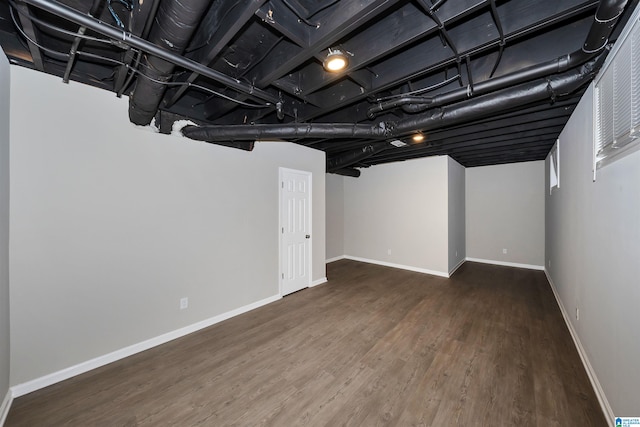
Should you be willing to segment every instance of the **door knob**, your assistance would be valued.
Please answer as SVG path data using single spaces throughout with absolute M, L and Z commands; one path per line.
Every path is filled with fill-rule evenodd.
M 311 238 L 310 237 L 310 235 L 308 234 L 304 237 L 307 239 Z

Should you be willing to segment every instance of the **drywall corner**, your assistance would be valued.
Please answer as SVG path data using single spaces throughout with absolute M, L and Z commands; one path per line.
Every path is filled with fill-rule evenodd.
M 589 362 L 594 375 L 598 380 L 597 393 L 603 395 L 615 416 L 637 416 L 640 405 L 640 395 L 637 391 L 640 375 L 637 365 L 640 355 L 640 343 L 636 313 L 640 300 L 640 288 L 638 282 L 640 271 L 637 255 L 640 249 L 640 152 L 634 152 L 597 170 L 597 178 L 593 181 L 594 91 L 592 83 L 585 92 L 559 137 L 561 154 L 560 161 L 561 186 L 550 193 L 548 183 L 544 186 L 546 197 L 546 270 L 558 298 L 568 314 L 565 318 L 577 340 L 581 342 L 579 350 Z
M 423 271 L 438 272 L 448 276 L 449 267 L 447 251 L 448 239 L 448 211 L 447 156 L 435 156 L 400 162 L 377 165 L 364 169 L 358 179 L 344 178 L 344 254 L 352 259 L 360 259 L 381 264 L 408 267 Z
M 6 393 L 4 398 L 0 403 L 0 426 L 3 426 L 5 422 L 12 404 L 13 398 L 12 390 L 8 389 Z
M 325 249 L 325 153 L 298 144 L 262 141 L 250 152 L 140 130 L 130 125 L 126 116 L 127 102 L 108 92 L 74 82 L 64 85 L 54 76 L 21 67 L 11 67 L 11 118 L 11 213 L 10 278 L 11 284 L 10 385 L 23 384 L 129 347 L 268 298 L 278 293 L 278 218 L 279 166 L 313 173 L 312 281 L 326 278 Z M 189 309 L 180 309 L 179 300 L 189 297 Z M 73 126 L 64 125 L 72 115 L 75 119 Z
M 493 261 L 504 263 L 540 266 L 544 265 L 545 242 L 544 244 L 545 216 L 544 161 L 527 162 L 501 165 L 466 168 L 466 257 Z
M 6 56 L 0 54 L 0 399 L 8 392 L 10 383 L 10 310 L 9 255 L 9 240 L 10 220 L 9 216 L 10 192 L 10 132 L 9 128 L 10 122 L 10 66 Z M 9 402 L 0 407 L 0 425 L 2 425 L 3 411 L 8 411 Z
M 447 156 L 448 164 L 448 270 L 450 275 L 463 263 L 466 257 L 466 228 L 465 224 L 466 220 L 465 209 L 465 168 L 453 159 Z
M 334 174 L 326 174 L 326 260 L 330 260 L 340 256 L 344 255 L 344 179 L 358 179 L 356 178 L 346 178 L 340 175 Z

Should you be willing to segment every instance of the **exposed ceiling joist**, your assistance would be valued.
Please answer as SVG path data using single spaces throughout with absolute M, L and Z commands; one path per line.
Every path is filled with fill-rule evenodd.
M 203 20 L 201 26 L 201 31 L 197 32 L 191 44 L 192 53 L 190 56 L 193 60 L 206 65 L 210 64 L 222 50 L 249 20 L 266 0 L 244 0 L 240 1 L 230 0 L 220 1 L 216 8 L 211 8 Z M 167 102 L 167 107 L 171 106 L 182 96 L 189 86 L 184 84 L 175 92 Z M 193 72 L 183 81 L 187 83 L 193 83 L 200 74 Z
M 166 9 L 175 2 L 118 0 L 111 9 L 93 13 L 92 6 L 105 3 L 94 0 L 24 0 L 14 9 L 11 2 L 0 7 L 0 43 L 12 62 L 122 94 L 135 93 L 147 84 L 158 94 L 145 116 L 159 121 L 162 133 L 169 131 L 173 120 L 189 119 L 201 126 L 197 131 L 185 127 L 184 134 L 193 136 L 206 127 L 210 142 L 250 150 L 256 138 L 280 138 L 327 152 L 329 169 L 350 176 L 357 175 L 357 168 L 427 156 L 448 154 L 468 167 L 544 158 L 607 52 L 639 0 L 354 0 L 183 0 L 178 8 Z M 349 64 L 341 72 L 326 71 L 323 61 L 338 50 Z M 179 37 L 172 31 L 157 37 L 170 26 L 178 30 L 184 21 L 191 29 Z M 414 132 L 427 138 L 422 144 L 411 143 Z M 171 67 L 154 65 L 153 56 L 169 62 Z M 14 28 L 11 10 L 18 23 Z
M 28 5 L 19 0 L 16 3 L 19 20 L 23 30 L 28 38 L 26 41 L 28 45 L 34 68 L 40 71 L 44 71 L 44 63 L 40 49 L 36 44 L 39 44 L 39 36 L 35 27 L 30 17 L 31 15 Z

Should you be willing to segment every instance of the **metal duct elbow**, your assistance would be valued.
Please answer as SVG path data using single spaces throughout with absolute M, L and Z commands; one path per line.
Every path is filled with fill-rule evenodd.
M 162 0 L 156 16 L 156 21 L 152 27 L 149 36 L 149 41 L 154 44 L 177 54 L 182 54 L 186 48 L 202 17 L 210 5 L 210 0 Z M 155 115 L 166 90 L 165 82 L 170 79 L 175 66 L 169 62 L 152 55 L 146 55 L 142 62 L 143 75 L 139 75 L 134 91 L 130 98 L 129 115 L 131 122 L 137 125 L 148 125 Z
M 599 52 L 607 45 L 609 36 L 610 36 L 619 18 L 624 10 L 628 0 L 601 0 L 596 11 L 593 23 L 583 45 L 582 50 L 587 54 L 591 54 Z
M 580 49 L 568 55 L 566 61 L 558 67 L 560 72 L 574 67 L 580 65 L 603 51 L 607 45 L 612 32 L 627 4 L 628 0 L 601 0 L 595 13 L 593 22 L 582 46 Z

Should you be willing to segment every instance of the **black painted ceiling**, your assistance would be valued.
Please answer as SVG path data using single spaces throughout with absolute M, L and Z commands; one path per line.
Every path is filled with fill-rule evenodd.
M 433 111 L 414 112 L 393 103 L 408 95 L 424 101 L 459 88 L 472 92 L 474 85 L 561 57 L 581 48 L 592 25 L 600 1 L 568 0 L 406 0 L 205 0 L 192 35 L 190 33 L 183 49 L 162 37 L 162 48 L 179 49 L 179 55 L 212 68 L 221 79 L 207 78 L 180 65 L 172 68 L 163 85 L 156 121 L 165 132 L 176 118 L 189 118 L 199 124 L 246 126 L 256 124 L 279 126 L 294 123 L 370 124 L 393 123 Z M 468 167 L 544 159 L 573 110 L 585 86 L 572 93 L 511 107 L 482 117 L 436 127 L 424 132 L 425 140 L 416 144 L 409 133 L 393 136 L 409 145 L 397 148 L 393 146 L 361 156 L 348 167 L 356 168 L 426 156 L 447 154 Z M 147 54 L 118 42 L 106 43 L 91 39 L 78 39 L 76 55 L 70 55 L 79 25 L 18 0 L 1 0 L 0 5 L 0 44 L 12 63 L 64 77 L 110 91 L 118 95 L 131 95 L 138 81 L 154 74 Z M 60 2 L 86 15 L 90 12 L 106 24 L 147 40 L 161 20 L 162 2 L 175 2 L 181 12 L 194 0 L 65 0 Z M 325 136 L 288 138 L 294 142 L 326 151 L 329 159 L 356 151 L 375 142 L 366 136 L 349 137 L 329 134 Z M 349 66 L 345 72 L 329 73 L 321 65 L 330 49 L 338 49 L 348 54 Z M 629 2 L 609 41 L 613 42 L 638 0 Z M 87 28 L 84 35 L 105 40 L 106 36 Z M 374 116 L 371 109 L 381 105 L 385 107 Z

